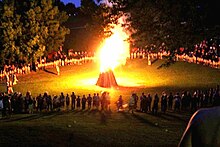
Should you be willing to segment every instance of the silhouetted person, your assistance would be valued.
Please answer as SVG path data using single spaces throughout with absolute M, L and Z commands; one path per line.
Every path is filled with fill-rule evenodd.
M 142 95 L 140 97 L 140 111 L 142 112 L 146 112 L 147 110 L 147 98 L 145 94 L 143 92 Z
M 84 94 L 81 101 L 82 105 L 82 110 L 84 110 L 86 106 L 86 101 L 87 101 L 85 96 Z
M 80 107 L 80 102 L 81 100 L 79 95 L 76 100 L 76 106 L 78 110 Z
M 91 109 L 92 102 L 92 98 L 90 94 L 89 94 L 87 98 L 88 105 L 88 109 Z
M 68 110 L 69 109 L 70 101 L 69 94 L 67 94 L 66 97 L 66 109 Z
M 153 114 L 157 114 L 158 110 L 158 108 L 159 98 L 157 94 L 155 94 L 153 103 L 152 112 Z
M 134 113 L 134 109 L 136 109 L 136 95 L 137 94 L 133 93 L 130 98 L 129 101 L 128 105 L 129 107 L 129 108 L 128 112 L 132 111 L 132 115 Z
M 71 106 L 72 110 L 75 109 L 76 97 L 75 93 L 73 92 L 72 91 L 71 98 Z
M 165 92 L 164 91 L 161 97 L 161 110 L 164 114 L 166 112 L 167 108 L 167 96 Z
M 116 103 L 117 107 L 117 111 L 119 112 L 119 110 L 123 108 L 123 102 L 122 95 L 120 95 Z
M 171 91 L 168 97 L 168 109 L 170 109 L 171 110 L 173 106 L 173 98 L 174 100 L 173 95 Z
M 152 98 L 150 94 L 148 94 L 146 102 L 146 111 L 150 111 L 149 112 L 151 111 L 151 106 Z

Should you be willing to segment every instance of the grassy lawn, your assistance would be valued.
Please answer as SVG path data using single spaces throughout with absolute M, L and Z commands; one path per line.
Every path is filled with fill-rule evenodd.
M 26 114 L 12 115 L 12 117 L 7 119 L 0 119 L 0 146 L 177 146 L 180 139 L 189 119 L 192 114 L 185 112 L 178 113 L 169 111 L 165 114 L 154 115 L 136 112 L 132 114 L 126 111 L 117 113 L 113 104 L 112 107 L 112 112 L 101 112 L 93 110 L 80 111 L 82 110 L 54 112 L 37 114 Z M 115 89 L 106 89 L 95 86 L 99 73 L 98 66 L 94 63 L 88 63 L 81 65 L 74 65 L 61 67 L 61 75 L 57 77 L 55 68 L 46 69 L 47 71 L 40 71 L 23 76 L 18 77 L 18 84 L 14 86 L 14 90 L 24 93 L 31 91 L 32 95 L 35 96 L 46 91 L 53 95 L 58 95 L 62 92 L 70 94 L 73 91 L 78 95 L 100 92 L 106 90 L 110 92 L 112 104 L 121 94 L 126 102 L 133 91 L 139 95 L 143 92 L 153 94 L 158 93 L 160 97 L 163 91 L 170 92 L 181 92 L 184 90 L 188 90 L 192 92 L 197 89 L 204 89 L 215 88 L 216 84 L 220 84 L 220 73 L 219 69 L 213 69 L 199 65 L 182 62 L 178 62 L 167 68 L 158 69 L 162 61 L 155 62 L 152 66 L 148 66 L 146 60 L 136 59 L 128 61 L 126 65 L 119 68 L 114 71 L 119 87 Z M 5 92 L 7 88 L 2 80 L 0 86 L 0 91 Z

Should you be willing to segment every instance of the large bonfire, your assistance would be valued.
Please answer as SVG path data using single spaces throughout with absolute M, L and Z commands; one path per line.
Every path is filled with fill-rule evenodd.
M 100 74 L 96 84 L 97 85 L 101 87 L 109 88 L 110 87 L 114 87 L 118 86 L 116 79 L 113 72 L 115 68 L 126 63 L 127 58 L 129 57 L 130 49 L 130 45 L 128 41 L 128 38 L 129 36 L 121 25 L 121 23 L 118 24 L 114 24 L 111 31 L 112 33 L 112 35 L 104 40 L 99 50 L 98 56 L 100 65 Z M 123 22 L 121 18 L 119 22 Z

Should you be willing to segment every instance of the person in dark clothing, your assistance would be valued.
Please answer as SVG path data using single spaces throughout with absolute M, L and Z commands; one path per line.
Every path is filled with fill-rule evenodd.
M 43 95 L 39 94 L 36 99 L 37 101 L 37 110 L 41 112 L 43 109 L 43 105 L 44 101 L 42 96 Z
M 0 93 L 0 112 L 2 112 L 3 108 L 3 95 L 4 94 Z
M 90 94 L 89 94 L 87 98 L 88 105 L 88 109 L 91 109 L 92 102 L 92 98 Z
M 180 111 L 181 99 L 180 95 L 177 91 L 177 93 L 174 97 L 174 111 Z
M 101 110 L 107 110 L 107 103 L 106 96 L 106 92 L 103 92 L 101 95 L 100 102 L 101 100 Z
M 69 110 L 69 106 L 70 102 L 69 94 L 67 94 L 66 97 L 66 109 Z
M 61 94 L 59 98 L 61 103 L 61 107 L 64 107 L 65 103 L 65 97 L 63 92 L 61 92 Z
M 148 94 L 146 102 L 146 110 L 147 112 L 151 112 L 151 106 L 152 98 L 150 94 Z
M 197 108 L 198 104 L 197 106 L 198 102 L 197 94 L 195 91 L 191 100 L 191 111 L 194 112 L 198 109 Z
M 71 107 L 73 111 L 75 109 L 76 97 L 75 93 L 73 92 L 72 91 L 71 98 Z
M 87 101 L 85 96 L 84 94 L 81 101 L 82 105 L 82 110 L 84 110 L 86 106 L 86 101 Z
M 152 112 L 153 114 L 157 114 L 158 110 L 158 108 L 159 98 L 157 94 L 155 94 L 153 104 Z
M 171 91 L 168 97 L 168 109 L 172 110 L 173 104 L 173 98 L 174 100 L 173 95 Z
M 80 103 L 81 100 L 79 95 L 76 100 L 76 105 L 77 109 L 79 109 L 81 104 Z
M 47 107 L 47 111 L 52 111 L 52 100 L 51 95 L 47 95 L 46 99 Z
M 140 111 L 142 112 L 146 112 L 147 110 L 147 98 L 145 94 L 143 92 L 142 95 L 140 97 Z
M 216 89 L 213 95 L 213 106 L 220 106 L 220 92 L 219 85 L 217 85 Z
M 165 92 L 164 91 L 161 97 L 161 112 L 165 113 L 167 109 L 167 96 Z
M 119 98 L 116 103 L 117 107 L 117 111 L 119 112 L 119 110 L 123 108 L 123 102 L 122 95 L 120 95 Z
M 9 107 L 9 96 L 5 94 L 4 93 L 2 101 L 3 105 L 2 113 L 2 117 L 6 117 L 8 113 L 7 113 L 9 109 L 10 105 Z

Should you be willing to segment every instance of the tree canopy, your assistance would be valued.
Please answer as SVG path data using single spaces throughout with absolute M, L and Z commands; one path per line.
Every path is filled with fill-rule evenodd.
M 1 50 L 0 54 L 3 58 L 0 62 L 3 64 L 10 64 L 21 61 L 25 63 L 33 62 L 40 58 L 41 56 L 46 55 L 50 52 L 58 50 L 60 46 L 62 46 L 65 40 L 65 35 L 69 33 L 69 29 L 68 29 L 61 24 L 67 21 L 68 17 L 64 11 L 60 12 L 57 6 L 55 6 L 53 0 L 42 0 L 32 1 L 26 0 L 22 1 L 18 0 L 2 0 L 0 8 L 1 13 L 0 30 L 0 44 Z
M 61 0 L 38 0 L 34 1 L 24 0 L 4 0 L 0 2 L 0 57 L 0 63 L 12 63 L 16 61 L 32 62 L 54 50 L 58 50 L 59 46 L 64 45 L 64 49 L 73 49 L 76 51 L 82 51 L 95 50 L 103 39 L 110 34 L 109 29 L 111 23 L 116 23 L 116 20 L 122 15 L 126 15 L 128 19 L 125 25 L 132 33 L 130 39 L 131 47 L 146 48 L 153 45 L 157 48 L 163 44 L 167 50 L 172 52 L 181 47 L 190 49 L 197 42 L 207 38 L 219 36 L 220 30 L 218 11 L 218 6 L 216 0 L 212 0 L 208 1 L 204 0 L 131 0 L 109 0 L 111 7 L 100 2 L 100 0 L 81 0 L 81 6 L 77 9 L 73 3 L 64 4 Z
M 215 19 L 218 18 L 217 11 L 216 1 L 214 0 L 209 1 L 201 0 L 194 1 L 194 0 L 136 0 L 111 0 L 117 10 L 125 13 L 129 13 L 129 19 L 130 27 L 133 31 L 131 38 L 132 42 L 134 46 L 143 48 L 152 44 L 159 46 L 164 43 L 166 44 L 168 50 L 172 51 L 180 47 L 189 48 L 199 41 L 208 37 L 213 37 L 217 34 L 219 34 L 219 25 Z

